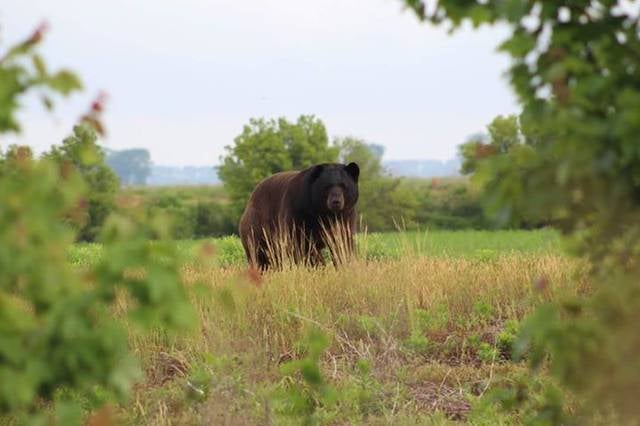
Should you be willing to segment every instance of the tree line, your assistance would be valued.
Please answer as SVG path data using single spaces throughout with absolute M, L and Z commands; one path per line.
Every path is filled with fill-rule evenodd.
M 149 171 L 150 159 L 147 151 L 142 149 L 117 151 L 99 148 L 97 133 L 85 125 L 75 126 L 72 135 L 43 154 L 42 158 L 73 165 L 83 176 L 90 189 L 86 198 L 82 224 L 76 224 L 79 241 L 95 241 L 107 217 L 127 204 L 127 198 L 134 198 L 151 214 L 164 213 L 173 221 L 171 236 L 177 239 L 202 238 L 236 234 L 239 217 L 252 190 L 261 179 L 280 171 L 303 168 L 319 162 L 357 162 L 361 170 L 359 210 L 361 231 L 377 232 L 434 228 L 445 229 L 485 229 L 494 227 L 493 223 L 484 216 L 480 203 L 480 197 L 466 179 L 410 179 L 391 176 L 381 165 L 385 147 L 352 137 L 336 138 L 330 142 L 323 122 L 315 116 L 300 116 L 295 123 L 282 118 L 276 120 L 252 119 L 222 157 L 218 172 L 223 182 L 223 188 L 142 188 L 139 184 Z M 28 147 L 10 146 L 3 157 L 10 158 L 22 149 L 34 156 Z M 84 164 L 86 153 L 92 145 L 98 147 L 92 154 L 90 166 Z

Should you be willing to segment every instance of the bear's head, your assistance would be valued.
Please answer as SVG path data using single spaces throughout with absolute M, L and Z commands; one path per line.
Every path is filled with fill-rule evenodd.
M 337 214 L 343 212 L 348 212 L 352 210 L 356 203 L 359 195 L 358 188 L 359 168 L 357 164 L 352 162 L 346 165 L 342 164 L 321 164 L 311 167 L 308 171 L 308 181 L 312 207 L 315 212 L 324 214 L 329 213 Z

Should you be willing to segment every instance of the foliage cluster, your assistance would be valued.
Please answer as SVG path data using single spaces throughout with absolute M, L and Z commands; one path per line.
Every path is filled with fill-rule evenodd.
M 121 320 L 126 318 L 136 325 L 172 328 L 184 327 L 193 321 L 192 309 L 186 298 L 179 271 L 180 259 L 174 245 L 169 240 L 166 222 L 137 214 L 106 216 L 117 186 L 115 175 L 105 166 L 92 129 L 87 124 L 74 128 L 74 135 L 40 159 L 34 159 L 30 148 L 12 147 L 0 159 L 0 416 L 19 424 L 79 424 L 82 416 L 79 399 L 92 408 L 109 401 L 124 401 L 140 372 L 134 357 L 130 354 L 127 335 Z M 0 133 L 20 130 L 15 114 L 20 96 L 36 88 L 40 89 L 46 106 L 52 107 L 51 95 L 57 93 L 65 95 L 81 87 L 78 78 L 66 70 L 50 75 L 36 49 L 44 30 L 41 26 L 25 41 L 9 49 L 0 60 Z M 68 251 L 80 232 L 93 237 L 101 221 L 100 238 L 106 255 L 86 269 L 74 268 L 67 260 Z M 82 120 L 98 125 L 98 104 Z M 150 238 L 159 240 L 150 245 Z
M 213 201 L 199 201 L 194 204 L 183 203 L 177 196 L 168 195 L 150 199 L 147 208 L 152 212 L 169 214 L 172 218 L 174 224 L 173 231 L 173 237 L 177 239 L 187 239 L 192 238 L 215 237 L 237 233 L 237 223 L 229 205 Z
M 42 24 L 25 40 L 10 47 L 0 55 L 0 114 L 0 133 L 20 131 L 21 128 L 16 116 L 16 112 L 20 105 L 19 98 L 26 93 L 33 90 L 39 90 L 42 103 L 48 109 L 53 108 L 55 96 L 66 96 L 82 88 L 82 84 L 77 76 L 69 70 L 62 69 L 52 73 L 39 53 L 36 48 L 43 38 L 47 29 L 46 24 Z
M 43 153 L 42 158 L 57 164 L 62 174 L 67 174 L 71 171 L 78 172 L 87 186 L 87 190 L 79 201 L 75 214 L 75 219 L 67 222 L 77 230 L 76 238 L 80 241 L 95 241 L 107 218 L 116 208 L 116 197 L 120 188 L 119 180 L 115 173 L 105 164 L 103 152 L 96 143 L 97 139 L 96 133 L 89 124 L 83 122 L 74 127 L 73 134 L 65 139 L 61 145 L 53 145 L 50 151 Z M 4 156 L 0 151 L 0 176 L 10 175 L 20 159 L 28 159 L 33 160 L 34 156 L 31 149 L 25 146 L 11 145 Z
M 480 193 L 476 190 L 466 178 L 454 178 L 440 179 L 436 178 L 431 180 L 421 179 L 412 179 L 404 182 L 416 198 L 418 203 L 415 212 L 415 222 L 421 229 L 496 229 L 496 224 L 487 218 L 482 210 Z
M 125 398 L 131 385 L 139 376 L 139 371 L 127 348 L 127 337 L 122 326 L 113 314 L 119 298 L 125 296 L 132 301 L 126 314 L 139 324 L 158 326 L 183 326 L 190 318 L 190 307 L 183 292 L 179 270 L 180 258 L 168 236 L 164 223 L 143 217 L 111 216 L 103 227 L 100 238 L 104 245 L 105 255 L 87 271 L 74 268 L 66 261 L 67 251 L 77 235 L 66 221 L 82 220 L 83 210 L 77 206 L 89 194 L 82 173 L 70 168 L 63 174 L 58 164 L 48 159 L 36 160 L 24 156 L 9 160 L 0 184 L 0 269 L 0 317 L 4 326 L 0 328 L 0 381 L 3 385 L 0 395 L 0 408 L 2 412 L 21 416 L 33 411 L 40 403 L 54 399 L 56 391 L 66 388 L 90 398 L 96 404 Z M 78 414 L 76 410 L 68 411 L 61 405 L 64 415 Z M 151 237 L 160 240 L 150 246 L 148 241 Z
M 493 119 L 491 123 L 487 126 L 487 135 L 483 134 L 479 134 L 474 136 L 468 141 L 458 147 L 459 155 L 462 159 L 461 170 L 462 174 L 470 174 L 475 172 L 478 167 L 478 162 L 484 158 L 495 155 L 508 154 L 511 149 L 525 141 L 517 116 L 511 115 L 509 116 L 499 116 Z
M 176 239 L 215 237 L 236 234 L 238 218 L 230 204 L 222 186 L 210 186 L 194 187 L 186 186 L 182 187 L 143 187 L 123 188 L 118 195 L 119 203 L 123 205 L 135 205 L 146 210 L 152 214 L 162 214 L 170 216 L 172 220 L 172 236 Z
M 581 408 L 590 414 L 614 411 L 622 423 L 640 419 L 640 410 L 629 402 L 629 396 L 640 393 L 640 366 L 637 361 L 638 339 L 633 327 L 640 308 L 638 287 L 640 243 L 640 151 L 637 141 L 640 125 L 640 13 L 634 3 L 602 0 L 568 1 L 505 1 L 499 0 L 477 1 L 441 0 L 429 5 L 423 0 L 405 0 L 421 19 L 457 28 L 467 21 L 475 25 L 502 23 L 511 31 L 499 48 L 512 57 L 509 78 L 523 109 L 520 119 L 527 143 L 508 144 L 508 153 L 494 148 L 477 163 L 476 179 L 486 192 L 485 198 L 489 211 L 504 221 L 523 218 L 535 221 L 549 219 L 570 238 L 575 252 L 589 258 L 600 284 L 595 294 L 565 303 L 547 307 L 531 318 L 521 339 L 538 355 L 533 360 L 534 367 L 541 367 L 550 356 L 550 368 L 562 385 L 588 402 Z M 557 397 L 550 404 L 561 404 Z

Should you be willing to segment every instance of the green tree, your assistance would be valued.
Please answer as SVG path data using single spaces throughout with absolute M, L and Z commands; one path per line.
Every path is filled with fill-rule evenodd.
M 466 174 L 470 174 L 475 172 L 478 166 L 478 161 L 489 156 L 497 154 L 506 154 L 516 145 L 523 143 L 524 139 L 518 120 L 518 117 L 514 115 L 504 117 L 502 116 L 495 117 L 487 127 L 488 136 L 482 134 L 473 136 L 465 143 L 458 147 L 459 153 L 462 160 L 460 173 Z
M 172 220 L 172 228 L 171 237 L 175 239 L 188 239 L 194 237 L 196 216 L 196 206 L 190 205 L 186 203 L 174 194 L 162 194 L 152 198 L 147 207 L 149 213 L 153 215 L 162 214 L 168 215 Z
M 354 137 L 346 137 L 335 140 L 335 144 L 340 150 L 340 159 L 343 163 L 356 162 L 360 167 L 358 211 L 364 225 L 371 231 L 395 230 L 404 224 L 414 224 L 418 207 L 418 201 L 413 191 L 405 184 L 401 178 L 395 178 L 388 175 L 383 168 L 381 161 L 383 150 L 380 145 L 372 145 Z
M 150 153 L 147 149 L 135 148 L 136 149 L 114 150 L 106 150 L 106 163 L 113 169 L 120 179 L 123 184 L 128 185 L 146 185 L 146 181 L 150 174 L 152 165 Z
M 496 153 L 508 153 L 511 148 L 523 141 L 517 116 L 513 115 L 496 117 L 487 127 L 488 135 L 489 133 L 490 142 L 496 149 Z
M 306 168 L 312 164 L 337 161 L 338 149 L 329 145 L 326 129 L 322 121 L 312 116 L 301 116 L 294 124 L 283 118 L 277 120 L 251 119 L 248 125 L 245 125 L 241 134 L 235 138 L 233 146 L 225 146 L 226 154 L 221 157 L 221 164 L 218 169 L 218 174 L 230 196 L 233 208 L 239 215 L 255 186 L 265 177 L 281 171 Z
M 198 202 L 194 207 L 195 224 L 193 237 L 197 238 L 210 237 L 218 237 L 227 235 L 231 235 L 237 232 L 237 223 L 230 212 L 229 206 L 223 203 L 216 201 L 211 201 L 207 202 Z
M 87 124 L 81 124 L 74 127 L 73 134 L 64 140 L 61 146 L 54 146 L 43 157 L 56 161 L 62 169 L 71 166 L 80 173 L 87 187 L 87 197 L 81 204 L 81 209 L 84 213 L 78 232 L 77 239 L 84 241 L 94 241 L 106 219 L 115 208 L 115 198 L 119 188 L 119 180 L 115 173 L 105 164 L 103 152 L 96 143 L 97 136 L 94 130 Z
M 473 174 L 477 169 L 478 165 L 478 161 L 487 156 L 493 154 L 493 150 L 490 144 L 486 142 L 486 136 L 482 134 L 471 136 L 466 142 L 458 146 L 458 155 L 461 160 L 460 169 L 460 173 L 464 175 Z
M 640 151 L 638 141 L 640 130 L 640 16 L 631 3 L 602 0 L 563 1 L 547 0 L 515 1 L 493 0 L 482 1 L 438 0 L 428 7 L 422 0 L 405 0 L 421 19 L 458 28 L 466 21 L 475 25 L 502 23 L 511 32 L 499 49 L 511 56 L 510 81 L 523 108 L 521 119 L 528 143 L 512 146 L 507 154 L 489 156 L 478 165 L 477 179 L 486 190 L 488 208 L 505 222 L 514 217 L 543 218 L 549 214 L 555 223 L 570 239 L 576 252 L 589 257 L 594 270 L 595 292 L 579 300 L 545 307 L 526 325 L 521 346 L 530 348 L 534 366 L 539 366 L 550 353 L 550 370 L 562 385 L 589 401 L 582 407 L 606 411 L 611 408 L 618 417 L 618 422 L 630 423 L 640 418 L 635 396 L 640 393 L 640 339 L 637 332 L 638 313 L 640 309 L 640 263 Z M 541 412 L 534 421 L 542 421 L 548 413 Z

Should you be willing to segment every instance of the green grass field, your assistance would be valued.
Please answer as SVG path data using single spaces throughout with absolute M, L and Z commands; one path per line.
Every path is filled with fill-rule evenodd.
M 545 254 L 560 254 L 560 239 L 557 233 L 551 230 L 524 231 L 520 230 L 480 231 L 436 231 L 407 232 L 359 235 L 357 241 L 362 258 L 369 260 L 387 260 L 398 259 L 408 254 L 430 257 L 483 258 L 487 259 L 514 254 L 528 255 Z M 245 256 L 238 237 L 225 237 L 216 239 L 186 240 L 177 242 L 181 252 L 189 259 L 196 258 L 201 245 L 207 241 L 216 248 L 216 258 L 218 266 L 241 266 L 245 264 Z M 75 264 L 84 264 L 93 262 L 101 253 L 100 244 L 76 244 L 69 254 L 71 262 Z
M 118 424 L 226 424 L 230 425 L 283 424 L 299 425 L 310 419 L 318 424 L 443 424 L 463 422 L 474 424 L 521 424 L 527 409 L 505 415 L 488 399 L 495 389 L 516 384 L 527 370 L 526 363 L 511 361 L 512 345 L 521 320 L 541 303 L 587 291 L 584 266 L 561 253 L 559 237 L 553 231 L 538 231 L 438 232 L 360 235 L 360 257 L 340 269 L 330 267 L 314 270 L 294 267 L 260 276 L 247 271 L 238 238 L 177 242 L 188 260 L 182 273 L 200 322 L 196 330 L 173 337 L 162 331 L 143 335 L 131 328 L 131 346 L 142 361 L 146 376 L 136 388 L 132 404 L 117 409 Z M 99 245 L 77 245 L 69 255 L 80 268 L 100 256 Z

